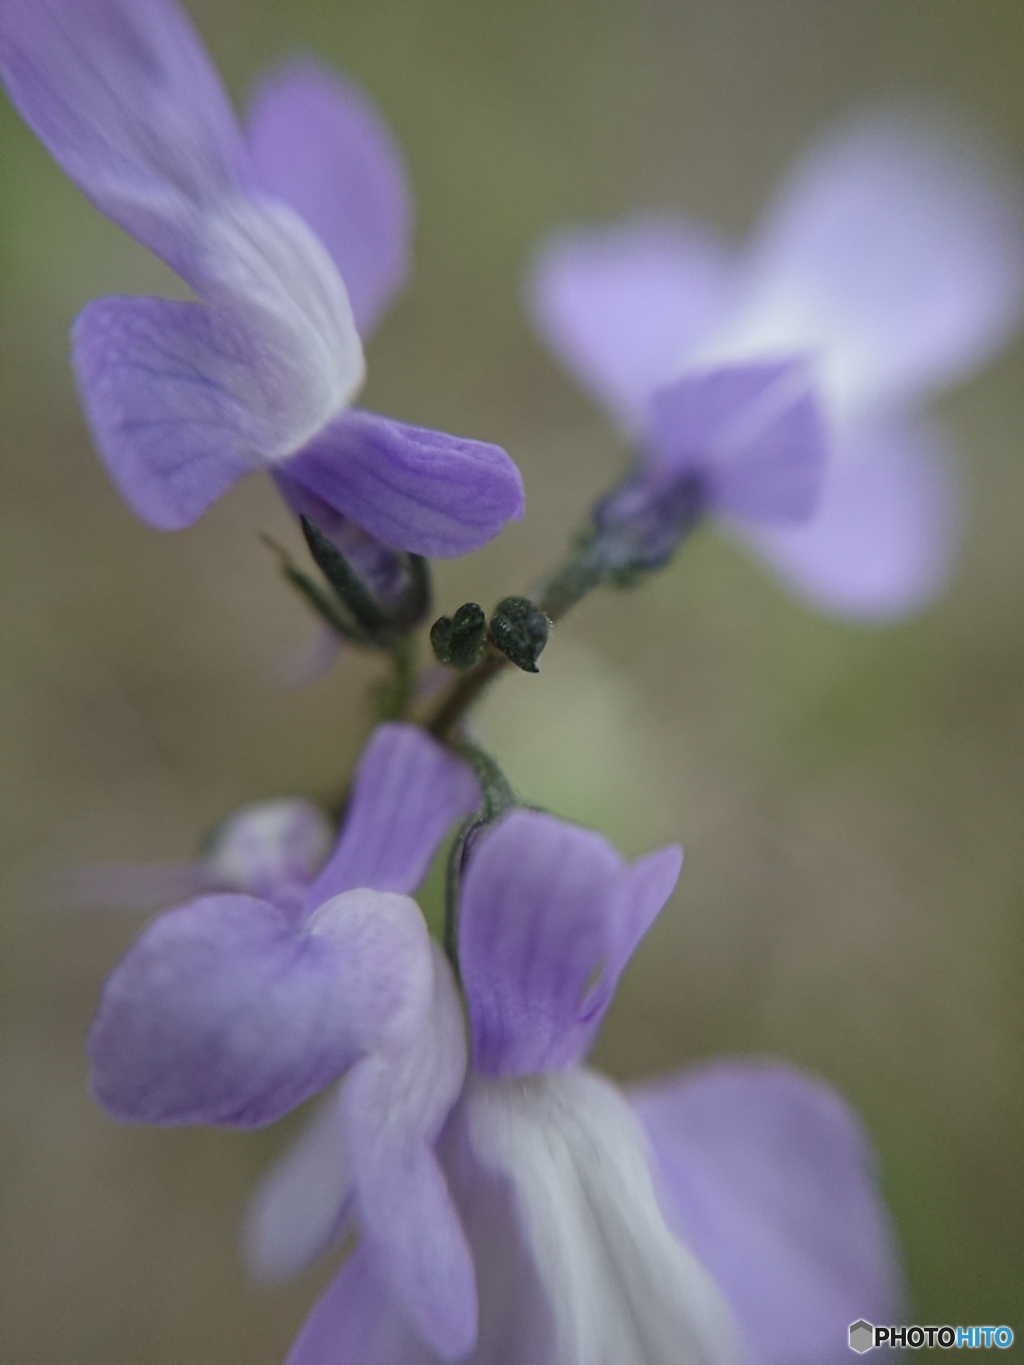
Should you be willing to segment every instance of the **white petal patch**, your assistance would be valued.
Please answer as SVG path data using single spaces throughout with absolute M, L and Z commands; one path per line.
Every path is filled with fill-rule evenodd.
M 364 357 L 345 286 L 325 247 L 295 213 L 282 203 L 231 195 L 205 216 L 199 238 L 201 250 L 189 280 L 211 308 L 240 324 L 263 352 L 264 407 L 274 415 L 275 447 L 260 453 L 273 459 L 291 455 L 351 401 L 365 377 Z
M 671 1235 L 659 1211 L 652 1183 L 644 1135 L 627 1102 L 612 1085 L 588 1071 L 574 1071 L 522 1079 L 473 1078 L 464 1106 L 465 1132 L 475 1159 L 484 1170 L 509 1182 L 524 1236 L 545 1291 L 556 1340 L 542 1365 L 736 1365 L 742 1358 L 740 1339 L 729 1310 L 716 1286 L 690 1252 Z
M 314 878 L 330 854 L 334 834 L 326 814 L 313 804 L 297 797 L 252 803 L 238 810 L 221 825 L 204 855 L 203 862 L 219 884 L 275 900 L 273 892 L 281 887 L 306 887 Z
M 243 1234 L 245 1262 L 252 1279 L 274 1284 L 300 1273 L 343 1233 L 347 1220 L 345 1216 L 350 1186 L 350 1175 L 336 1091 L 332 1091 L 327 1101 L 322 1103 L 303 1133 L 265 1175 L 254 1193 L 247 1212 Z

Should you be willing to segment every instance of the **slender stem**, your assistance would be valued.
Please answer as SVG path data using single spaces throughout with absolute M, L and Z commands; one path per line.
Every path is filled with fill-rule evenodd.
M 591 546 L 585 546 L 582 550 L 541 583 L 530 595 L 552 622 L 556 622 L 591 591 L 608 577 L 608 568 L 600 563 Z
M 417 642 L 413 635 L 404 635 L 399 638 L 389 652 L 392 670 L 391 677 L 381 684 L 377 700 L 378 717 L 381 721 L 402 719 L 407 715 L 415 695 L 417 672 L 416 664 Z
M 481 813 L 487 820 L 494 819 L 517 802 L 512 786 L 497 760 L 478 745 L 467 741 L 459 741 L 454 747 L 457 754 L 472 766 L 479 782 L 484 802 Z
M 510 664 L 506 656 L 493 647 L 489 647 L 480 662 L 472 668 L 460 674 L 441 697 L 439 703 L 424 723 L 425 729 L 436 738 L 443 741 L 448 738 L 466 711 L 493 679 Z
M 468 847 L 479 831 L 517 803 L 512 787 L 497 761 L 477 745 L 463 741 L 454 746 L 456 752 L 473 767 L 480 785 L 483 801 L 481 809 L 467 819 L 460 828 L 450 851 L 446 875 L 446 898 L 443 945 L 457 978 L 462 981 L 458 953 L 458 921 L 462 871 Z

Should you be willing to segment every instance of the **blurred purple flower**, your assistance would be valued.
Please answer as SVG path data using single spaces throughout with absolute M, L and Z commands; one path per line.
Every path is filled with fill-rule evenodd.
M 1018 328 L 1024 307 L 1024 208 L 1014 180 L 964 137 L 909 113 L 867 116 L 839 128 L 815 145 L 785 181 L 751 245 L 740 253 L 695 222 L 670 216 L 633 218 L 611 228 L 564 233 L 542 250 L 532 275 L 529 300 L 537 324 L 552 349 L 644 448 L 644 466 L 665 461 L 666 440 L 682 451 L 715 456 L 720 433 L 704 429 L 705 390 L 735 384 L 732 437 L 726 444 L 736 471 L 737 430 L 749 425 L 755 444 L 766 439 L 796 496 L 786 515 L 799 511 L 814 462 L 812 401 L 823 420 L 829 457 L 819 509 L 804 525 L 750 525 L 751 520 L 785 520 L 778 507 L 766 519 L 769 480 L 734 478 L 716 506 L 798 592 L 824 609 L 865 618 L 895 617 L 926 604 L 945 584 L 957 543 L 957 483 L 944 438 L 917 409 L 931 393 L 964 377 L 993 355 Z M 777 410 L 775 424 L 757 421 L 758 380 L 774 366 L 792 387 L 802 373 L 810 378 L 795 408 Z M 802 410 L 802 435 L 776 425 L 796 422 Z M 763 473 L 771 464 L 750 454 Z
M 233 813 L 217 830 L 199 858 L 191 862 L 161 865 L 103 865 L 78 868 L 59 877 L 51 889 L 60 904 L 78 907 L 94 906 L 142 909 L 163 908 L 183 898 L 212 892 L 241 891 L 267 900 L 289 911 L 300 907 L 308 889 L 331 850 L 332 830 L 325 813 L 312 803 L 299 798 L 282 798 L 252 803 Z
M 459 930 L 460 961 L 470 1026 L 472 1070 L 440 1143 L 441 1160 L 472 1252 L 479 1298 L 479 1334 L 472 1354 L 456 1357 L 430 1348 L 393 1291 L 380 1245 L 363 1238 L 313 1311 L 289 1358 L 289 1365 L 418 1365 L 457 1358 L 481 1365 L 717 1365 L 746 1359 L 750 1365 L 838 1365 L 847 1358 L 846 1327 L 859 1316 L 893 1319 L 899 1302 L 899 1272 L 867 1142 L 843 1103 L 823 1086 L 780 1064 L 723 1063 L 625 1095 L 582 1065 L 631 954 L 672 892 L 681 864 L 680 850 L 667 847 L 628 866 L 601 837 L 534 811 L 516 810 L 502 818 L 474 847 L 463 883 Z M 300 1269 L 345 1229 L 351 1164 L 359 1153 L 327 1109 L 266 1179 L 252 1206 L 248 1229 L 249 1260 L 258 1273 L 274 1278 Z M 441 1227 L 427 1231 L 442 1258 L 447 1234 Z
M 464 1031 L 452 973 L 409 894 L 419 885 L 449 824 L 477 807 L 480 794 L 471 772 L 414 726 L 379 727 L 362 759 L 338 845 L 300 902 L 241 894 L 209 894 L 158 917 L 128 951 L 107 982 L 88 1042 L 95 1096 L 114 1117 L 133 1122 L 254 1127 L 269 1123 L 343 1076 L 330 1113 L 348 1164 L 338 1202 L 330 1204 L 330 1184 L 320 1194 L 328 1200 L 327 1238 L 351 1206 L 392 1294 L 424 1340 L 449 1359 L 469 1350 L 477 1327 L 473 1264 L 433 1146 L 462 1086 L 465 1067 Z M 302 881 L 309 864 L 301 857 L 265 858 L 267 841 L 242 839 L 226 859 L 237 877 L 261 876 L 271 897 L 285 865 Z
M 373 108 L 356 90 L 308 62 L 275 73 L 257 92 L 244 137 L 191 25 L 172 0 L 4 0 L 0 9 L 0 68 L 15 106 L 66 172 L 103 212 L 169 264 L 202 302 L 112 296 L 86 306 L 73 328 L 73 362 L 93 435 L 113 480 L 138 515 L 161 530 L 191 525 L 238 477 L 259 467 L 273 470 L 289 503 L 312 497 L 390 546 L 426 555 L 448 557 L 477 548 L 523 511 L 519 471 L 503 450 L 348 408 L 365 372 L 361 342 L 406 276 L 411 208 L 404 172 L 390 135 Z
M 816 393 L 812 368 L 800 357 L 715 367 L 690 373 L 650 396 L 640 460 L 624 481 L 596 504 L 593 515 L 597 538 L 592 551 L 609 567 L 656 569 L 666 562 L 683 536 L 710 514 L 753 529 L 765 525 L 798 523 L 810 517 L 817 508 L 826 461 L 827 432 Z

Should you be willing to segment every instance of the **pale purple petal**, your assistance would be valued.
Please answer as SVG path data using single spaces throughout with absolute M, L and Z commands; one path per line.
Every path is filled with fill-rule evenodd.
M 359 886 L 411 895 L 421 883 L 444 836 L 456 820 L 473 812 L 480 804 L 479 787 L 471 770 L 418 727 L 404 722 L 379 725 L 361 756 L 338 845 L 307 896 L 307 908 L 312 910 L 331 897 Z
M 285 356 L 287 338 L 248 320 L 198 304 L 151 298 L 110 297 L 88 305 L 77 318 L 73 333 L 73 357 L 76 376 L 93 436 L 113 481 L 136 512 L 158 529 L 178 529 L 193 523 L 238 477 L 265 464 L 295 434 L 305 435 L 305 382 L 292 389 L 293 357 Z
M 196 250 L 199 204 L 234 192 L 246 153 L 222 86 L 185 14 L 171 0 L 5 0 L 0 10 L 0 65 L 12 102 L 61 166 L 102 211 L 187 277 Z
M 474 1066 L 481 1072 L 504 1076 L 556 1070 L 576 1064 L 590 1047 L 620 975 L 639 940 L 671 892 L 682 862 L 679 849 L 664 849 L 630 868 L 600 835 L 567 824 L 545 814 L 520 809 L 509 813 L 481 839 L 470 859 L 462 889 L 459 930 L 460 960 L 470 1019 Z
M 763 521 L 800 521 L 810 516 L 818 501 L 830 442 L 818 399 L 813 367 L 802 357 L 694 371 L 653 395 L 647 436 L 652 457 L 645 477 L 657 483 L 691 473 L 699 478 L 710 510 L 744 520 Z
M 446 1359 L 462 1358 L 474 1343 L 477 1327 L 476 1289 L 472 1258 L 433 1146 L 462 1088 L 467 1056 L 462 1012 L 451 969 L 439 948 L 434 948 L 434 1006 L 412 1045 L 391 1053 L 378 1048 L 355 1066 L 342 1087 L 342 1106 L 362 1242 L 409 1319 L 424 1340 Z
M 791 588 L 822 610 L 869 621 L 896 618 L 923 608 L 946 588 L 959 543 L 959 485 L 952 459 L 940 434 L 925 422 L 907 422 L 858 426 L 843 433 L 825 479 L 821 503 L 814 517 L 804 525 L 792 528 L 742 527 L 743 537 L 753 543 Z
M 817 342 L 828 348 L 836 385 L 846 403 L 889 403 L 960 379 L 988 358 L 1019 326 L 1024 308 L 1024 200 L 1012 172 L 995 164 L 987 147 L 932 118 L 896 112 L 870 114 L 835 130 L 815 145 L 782 186 L 764 224 L 753 262 L 761 293 L 754 303 L 754 331 L 769 340 L 772 313 L 777 317 L 778 344 L 804 348 Z
M 332 827 L 323 811 L 313 803 L 297 798 L 252 803 L 240 809 L 220 826 L 204 852 L 203 863 L 222 889 L 243 891 L 291 911 L 303 901 L 307 889 L 327 859 L 333 839 Z
M 412 426 L 360 410 L 343 412 L 284 467 L 289 477 L 386 544 L 429 557 L 444 558 L 459 556 L 481 547 L 499 533 L 509 519 L 520 519 L 524 505 L 522 479 L 512 459 L 497 446 Z
M 728 313 L 735 287 L 730 251 L 707 229 L 683 218 L 664 215 L 631 218 L 606 228 L 566 232 L 554 237 L 541 251 L 533 266 L 528 287 L 529 308 L 539 331 L 554 353 L 598 400 L 607 405 L 628 430 L 637 431 L 645 421 L 647 400 L 655 389 L 673 380 L 681 371 L 691 348 Z
M 87 306 L 77 320 L 73 336 L 76 374 L 92 433 L 112 479 L 138 516 L 160 529 L 177 529 L 193 523 L 238 477 L 261 465 L 260 447 L 267 441 L 263 422 L 247 401 L 259 361 L 246 335 L 202 305 L 149 298 L 107 298 Z
M 341 1085 L 340 1103 L 333 1098 L 262 1184 L 248 1216 L 247 1240 L 250 1264 L 262 1278 L 281 1278 L 296 1272 L 334 1240 L 354 1216 L 360 1230 L 361 1246 L 419 1334 L 447 1358 L 465 1355 L 476 1333 L 476 1297 L 472 1260 L 433 1147 L 462 1088 L 466 1058 L 462 1013 L 450 966 L 435 946 L 432 1002 L 414 1036 L 400 1039 L 398 1047 L 378 1046 L 356 1064 Z
M 245 1260 L 251 1277 L 258 1281 L 275 1284 L 301 1272 L 343 1235 L 352 1218 L 351 1177 L 338 1095 L 335 1091 L 318 1109 L 302 1133 L 261 1179 L 247 1209 L 244 1231 Z
M 342 1074 L 369 1046 L 415 1034 L 432 991 L 433 976 L 426 928 L 416 904 L 403 897 L 360 890 L 332 900 L 297 931 L 286 914 L 273 905 L 244 895 L 208 896 L 159 917 L 130 948 L 107 981 L 88 1041 L 96 1097 L 113 1116 L 127 1121 L 167 1124 L 202 1123 L 251 1127 L 271 1122 Z
M 74 368 L 93 435 L 114 482 L 135 511 L 158 529 L 176 529 L 191 524 L 242 474 L 290 455 L 342 408 L 363 377 L 362 355 L 340 279 L 307 228 L 284 207 L 252 206 L 240 200 L 206 224 L 203 291 L 211 306 L 152 298 L 111 297 L 89 304 L 78 317 L 72 333 Z
M 360 333 L 365 338 L 404 281 L 409 267 L 412 210 L 411 197 L 401 155 L 387 127 L 367 98 L 354 86 L 313 62 L 296 62 L 274 72 L 258 89 L 247 122 L 253 185 L 287 203 L 299 213 L 328 249 L 345 283 Z
M 841 1365 L 849 1359 L 847 1328 L 860 1317 L 882 1323 L 901 1322 L 901 1278 L 889 1220 L 878 1193 L 876 1160 L 857 1121 L 839 1097 L 822 1084 L 780 1064 L 724 1063 L 639 1089 L 632 1097 L 651 1139 L 661 1171 L 665 1213 L 671 1226 L 695 1251 L 725 1293 L 749 1342 L 751 1365 Z
M 361 1248 L 357 1248 L 313 1309 L 287 1358 L 286 1365 L 436 1365 L 437 1358 L 418 1338 L 401 1314 L 392 1295 L 381 1279 L 369 1255 Z
M 683 855 L 682 849 L 674 844 L 656 850 L 633 861 L 627 868 L 627 891 L 622 918 L 614 924 L 616 955 L 625 965 L 664 907 L 675 889 L 682 869 Z

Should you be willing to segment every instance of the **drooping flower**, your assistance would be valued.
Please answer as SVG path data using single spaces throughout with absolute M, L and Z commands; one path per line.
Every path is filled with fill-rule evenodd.
M 898 1305 L 899 1273 L 867 1143 L 843 1103 L 822 1085 L 778 1064 L 724 1063 L 625 1093 L 582 1066 L 628 959 L 673 890 L 681 863 L 680 850 L 667 847 L 628 866 L 601 837 L 539 813 L 517 809 L 505 816 L 475 844 L 463 881 L 458 938 L 471 1041 L 471 1071 L 440 1142 L 441 1161 L 475 1260 L 480 1335 L 466 1365 L 834 1365 L 847 1359 L 846 1327 L 859 1316 L 890 1321 Z M 257 1270 L 277 1276 L 300 1268 L 344 1228 L 351 1151 L 335 1117 L 326 1111 L 267 1178 L 254 1203 L 248 1227 L 250 1257 Z M 289 1365 L 429 1365 L 451 1358 L 431 1348 L 391 1290 L 376 1248 L 361 1241 L 312 1313 L 289 1358 Z
M 523 509 L 519 472 L 503 450 L 349 408 L 365 372 L 361 343 L 403 280 L 407 268 L 410 207 L 404 172 L 390 135 L 369 103 L 351 87 L 308 62 L 287 67 L 263 83 L 243 133 L 190 23 L 172 0 L 4 0 L 0 10 L 0 67 L 13 103 L 60 165 L 102 211 L 166 262 L 198 296 L 199 302 L 113 296 L 87 305 L 72 329 L 74 369 L 97 446 L 114 482 L 138 515 L 162 530 L 188 526 L 243 473 L 272 469 L 286 499 L 296 510 L 345 518 L 390 547 L 443 558 L 483 545 Z
M 696 222 L 668 215 L 633 218 L 607 228 L 566 233 L 548 243 L 536 262 L 529 289 L 531 311 L 546 342 L 643 449 L 636 483 L 648 492 L 647 470 L 664 466 L 666 447 L 681 453 L 701 471 L 746 460 L 767 469 L 755 447 L 777 447 L 773 477 L 784 471 L 779 492 L 766 479 L 734 480 L 715 506 L 799 594 L 829 611 L 868 618 L 897 616 L 926 604 L 946 582 L 957 542 L 958 485 L 944 437 L 919 408 L 933 392 L 968 375 L 997 351 L 1018 327 L 1024 310 L 1024 212 L 1018 191 L 982 148 L 913 114 L 869 115 L 837 129 L 812 148 L 783 184 L 749 247 L 739 251 Z M 819 507 L 802 525 L 756 525 L 758 500 L 790 500 L 808 467 L 809 401 L 817 407 L 829 455 Z M 711 430 L 705 413 L 731 385 L 733 392 Z
M 480 795 L 471 772 L 414 726 L 388 724 L 377 731 L 362 759 L 337 847 L 299 902 L 292 893 L 301 876 L 280 879 L 281 859 L 274 864 L 264 897 L 237 893 L 208 894 L 159 916 L 132 945 L 107 982 L 88 1042 L 95 1096 L 114 1117 L 133 1122 L 254 1127 L 268 1124 L 341 1077 L 329 1113 L 347 1154 L 342 1206 L 328 1206 L 325 1239 L 351 1208 L 385 1281 L 424 1341 L 450 1360 L 470 1349 L 477 1328 L 473 1264 L 433 1146 L 461 1089 L 465 1066 L 465 1042 L 457 995 L 447 960 L 430 941 L 421 912 L 410 898 L 451 822 L 477 807 Z M 244 877 L 253 874 L 253 858 L 234 858 Z

